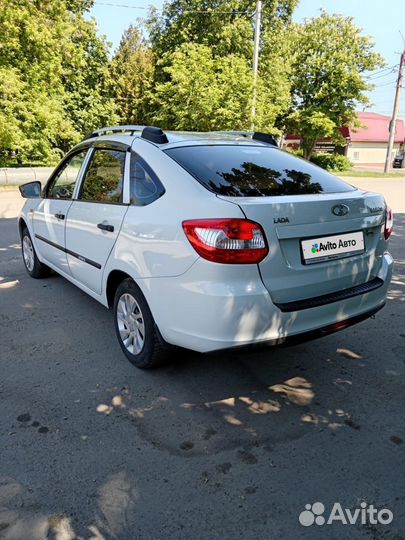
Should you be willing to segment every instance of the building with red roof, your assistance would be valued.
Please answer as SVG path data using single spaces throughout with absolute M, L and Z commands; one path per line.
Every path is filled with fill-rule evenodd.
M 346 151 L 346 155 L 354 165 L 358 164 L 367 165 L 381 164 L 385 162 L 387 147 L 389 136 L 390 117 L 375 113 L 369 112 L 358 112 L 358 119 L 364 127 L 356 128 L 342 128 L 341 131 L 347 142 Z M 397 120 L 392 159 L 403 149 L 405 138 L 405 129 L 403 120 Z
M 325 152 L 329 153 L 336 152 L 346 155 L 355 166 L 376 166 L 377 168 L 385 163 L 386 154 L 389 137 L 389 133 L 390 117 L 376 113 L 370 112 L 360 112 L 356 114 L 362 126 L 357 128 L 349 128 L 345 127 L 341 128 L 341 132 L 346 141 L 345 147 L 337 147 L 328 140 L 317 141 L 316 152 Z M 405 131 L 404 120 L 397 120 L 392 159 L 399 153 L 404 152 Z M 295 135 L 287 135 L 285 139 L 285 148 L 298 148 L 301 140 Z

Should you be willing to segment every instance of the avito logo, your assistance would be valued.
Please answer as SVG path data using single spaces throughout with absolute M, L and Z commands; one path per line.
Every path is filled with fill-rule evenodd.
M 300 524 L 307 527 L 314 524 L 319 525 L 328 525 L 337 522 L 345 525 L 349 524 L 353 525 L 357 523 L 364 525 L 369 524 L 373 525 L 378 524 L 386 525 L 392 522 L 393 518 L 393 514 L 391 510 L 384 508 L 379 510 L 372 505 L 368 505 L 366 502 L 362 502 L 359 507 L 352 510 L 347 508 L 343 508 L 339 502 L 334 503 L 328 517 L 324 516 L 325 510 L 325 505 L 319 501 L 314 503 L 305 505 L 305 510 L 300 513 L 299 518 Z
M 311 250 L 313 254 L 325 251 L 325 252 L 342 248 L 355 247 L 356 245 L 356 239 L 344 240 L 340 239 L 339 242 L 333 242 L 329 241 L 325 242 L 321 242 L 312 244 Z

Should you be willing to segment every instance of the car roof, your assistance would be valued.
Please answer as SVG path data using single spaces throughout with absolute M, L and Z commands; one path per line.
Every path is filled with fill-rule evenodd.
M 253 132 L 231 131 L 194 132 L 188 131 L 160 131 L 165 138 L 164 142 L 158 143 L 143 136 L 143 130 L 142 126 L 122 126 L 122 131 L 119 131 L 120 126 L 105 128 L 90 135 L 82 142 L 91 143 L 97 142 L 98 144 L 107 143 L 116 143 L 126 145 L 130 147 L 136 139 L 141 138 L 164 150 L 174 147 L 184 146 L 205 145 L 243 145 L 268 146 L 270 143 L 252 138 L 255 134 Z M 109 129 L 112 132 L 108 133 Z

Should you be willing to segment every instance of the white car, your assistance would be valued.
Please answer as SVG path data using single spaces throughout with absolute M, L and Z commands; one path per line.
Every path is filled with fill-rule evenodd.
M 26 184 L 19 189 L 27 199 L 18 220 L 25 266 L 32 278 L 44 277 L 52 269 L 113 310 L 116 333 L 122 350 L 131 362 L 141 368 L 154 367 L 169 344 L 204 352 L 245 345 L 307 340 L 341 329 L 371 316 L 384 305 L 394 263 L 386 248 L 393 224 L 392 214 L 381 195 L 357 189 L 325 171 L 278 148 L 271 137 L 262 134 L 164 132 L 157 127 L 118 126 L 95 132 L 70 151 L 54 171 L 42 192 L 39 182 Z

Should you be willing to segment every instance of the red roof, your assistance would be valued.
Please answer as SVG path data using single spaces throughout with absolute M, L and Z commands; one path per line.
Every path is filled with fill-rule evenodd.
M 390 117 L 371 112 L 359 112 L 357 115 L 359 120 L 364 127 L 356 128 L 341 128 L 342 135 L 347 138 L 350 138 L 350 142 L 388 142 L 389 136 L 389 129 Z M 405 138 L 405 130 L 403 120 L 397 120 L 396 125 L 395 142 L 404 142 Z
M 357 115 L 359 120 L 364 127 L 358 128 L 350 128 L 344 127 L 340 129 L 343 136 L 353 142 L 381 142 L 388 143 L 389 137 L 389 129 L 390 117 L 371 112 L 358 112 Z M 394 142 L 399 143 L 403 143 L 405 139 L 405 132 L 404 121 L 397 119 L 396 126 L 396 130 Z M 299 140 L 301 136 L 294 134 L 287 134 L 285 138 L 287 140 Z

